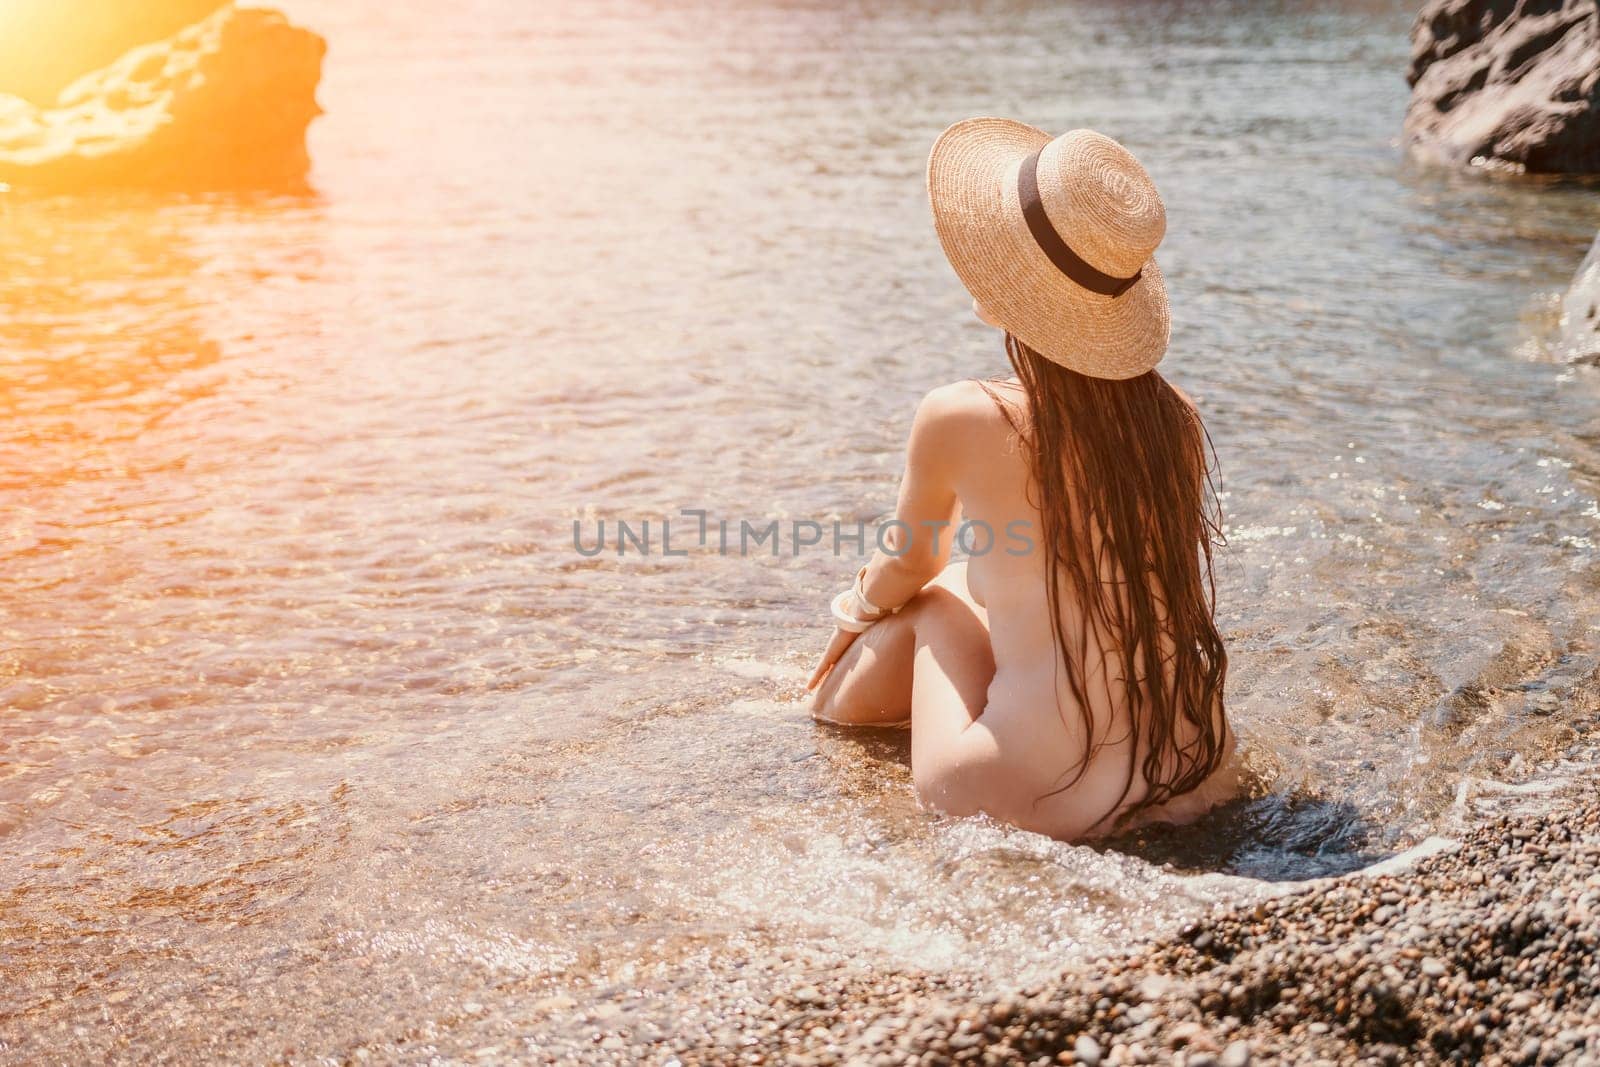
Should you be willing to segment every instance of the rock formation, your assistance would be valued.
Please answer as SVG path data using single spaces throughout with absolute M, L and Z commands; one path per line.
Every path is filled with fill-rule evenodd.
M 113 185 L 192 189 L 292 187 L 302 182 L 310 164 L 304 138 L 309 123 L 320 111 L 315 98 L 326 43 L 318 35 L 292 25 L 278 12 L 227 6 L 165 40 L 135 48 L 105 68 L 86 75 L 63 89 L 53 107 L 40 108 L 16 96 L 0 96 L 0 183 L 73 191 Z
M 1595 0 L 1426 0 L 1412 30 L 1412 59 L 1407 78 L 1414 90 L 1404 123 L 1410 149 L 1423 158 L 1456 164 L 1471 163 L 1533 173 L 1600 173 L 1600 13 Z
M 51 106 L 62 88 L 86 73 L 103 67 L 134 47 L 160 40 L 213 13 L 228 0 L 67 0 L 5 0 L 0 5 L 0 94 L 18 95 L 40 106 Z
M 1560 355 L 1573 362 L 1600 364 L 1600 236 L 1598 236 L 1580 265 L 1562 302 L 1557 344 Z

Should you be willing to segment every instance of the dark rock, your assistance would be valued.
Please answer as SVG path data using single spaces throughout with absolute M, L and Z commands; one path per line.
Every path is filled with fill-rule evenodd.
M 1594 0 L 1426 0 L 1412 30 L 1412 59 L 1407 79 L 1414 91 L 1404 124 L 1409 148 L 1423 158 L 1454 164 L 1486 165 L 1534 173 L 1600 173 L 1600 13 Z
M 123 0 L 9 0 L 0 10 L 0 94 L 17 95 L 41 107 L 53 104 L 59 92 L 82 75 L 104 67 L 134 47 L 163 39 L 222 8 L 228 0 L 142 0 L 134 4 Z
M 319 110 L 315 97 L 326 42 L 316 34 L 291 25 L 281 14 L 266 10 L 225 8 L 163 41 L 133 49 L 105 69 L 88 74 L 63 90 L 53 108 L 38 108 L 15 96 L 0 96 L 0 181 L 21 187 L 77 190 L 115 185 L 187 189 L 284 188 L 302 184 L 309 165 L 304 133 Z

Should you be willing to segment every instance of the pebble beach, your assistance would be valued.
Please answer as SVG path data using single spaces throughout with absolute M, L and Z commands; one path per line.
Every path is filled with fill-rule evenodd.
M 753 1063 L 984 1064 L 1175 1064 L 1179 1067 L 1243 1067 L 1247 1064 L 1600 1064 L 1600 850 L 1600 790 L 1570 782 L 1568 793 L 1543 813 L 1510 813 L 1483 823 L 1457 840 L 1433 839 L 1407 857 L 1341 878 L 1320 880 L 1247 908 L 1223 908 L 1171 937 L 1062 975 L 1057 981 L 1006 992 L 911 976 L 815 980 L 767 1003 L 733 1003 L 720 1025 L 693 1038 L 678 1036 L 657 1049 L 634 1047 L 631 1055 L 689 1064 Z M 1547 793 L 1537 777 L 1532 792 Z

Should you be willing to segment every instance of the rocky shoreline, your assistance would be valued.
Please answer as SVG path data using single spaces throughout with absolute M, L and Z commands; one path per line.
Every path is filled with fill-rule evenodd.
M 1516 0 L 1425 0 L 1412 29 L 1412 58 L 1406 77 L 1414 92 L 1403 124 L 1410 152 L 1424 159 L 1515 173 L 1594 174 L 1600 170 L 1600 11 L 1591 0 L 1555 0 L 1532 4 Z
M 280 12 L 228 5 L 169 36 L 131 49 L 109 64 L 75 78 L 46 106 L 0 92 L 0 183 L 27 189 L 76 192 L 116 186 L 188 191 L 215 190 L 302 191 L 310 165 L 305 133 L 321 110 L 316 98 L 326 44 L 320 36 L 291 23 Z
M 966 985 L 964 979 L 849 975 L 821 978 L 770 1001 L 746 999 L 729 1007 L 720 1024 L 663 1043 L 650 1058 L 670 1063 L 1107 1064 L 1175 1063 L 1184 1067 L 1238 1067 L 1250 1063 L 1375 1063 L 1600 1064 L 1600 851 L 1600 795 L 1586 784 L 1584 793 L 1540 814 L 1497 817 L 1407 868 L 1320 882 L 1255 905 L 1222 911 L 1143 951 L 1065 974 L 1047 985 L 1005 994 Z

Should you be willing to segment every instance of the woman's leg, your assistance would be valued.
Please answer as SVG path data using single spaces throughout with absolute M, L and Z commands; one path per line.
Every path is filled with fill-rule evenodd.
M 900 612 L 877 623 L 856 639 L 812 695 L 811 711 L 814 718 L 839 725 L 870 726 L 902 725 L 909 721 L 915 634 L 910 621 L 910 604 Z
M 946 689 L 959 694 L 962 701 L 974 701 L 972 716 L 980 715 L 993 668 L 986 612 L 972 600 L 966 581 L 966 563 L 950 564 L 897 614 L 876 624 L 860 636 L 820 685 L 812 700 L 812 714 L 820 720 L 847 725 L 901 725 L 912 717 L 914 676 L 919 699 L 943 700 Z
M 917 791 L 924 801 L 944 809 L 947 805 L 929 785 L 948 764 L 952 744 L 987 709 L 995 666 L 986 613 L 956 590 L 931 587 L 923 592 L 914 625 L 916 635 L 912 692 L 912 772 Z

